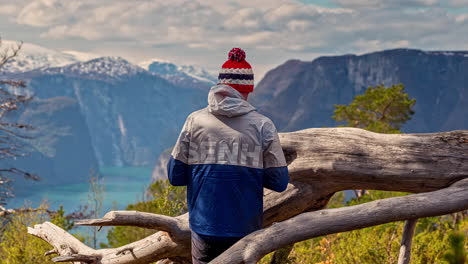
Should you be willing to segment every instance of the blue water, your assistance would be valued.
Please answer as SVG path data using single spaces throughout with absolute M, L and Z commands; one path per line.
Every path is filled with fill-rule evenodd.
M 103 201 L 103 211 L 109 210 L 113 208 L 113 203 L 119 209 L 124 209 L 129 203 L 133 203 L 143 198 L 144 191 L 151 181 L 152 168 L 144 167 L 108 167 L 100 169 L 100 178 L 99 182 L 104 186 Z M 58 208 L 59 205 L 63 205 L 66 212 L 70 212 L 87 203 L 89 190 L 89 182 L 83 182 L 84 183 L 50 186 L 39 186 L 34 189 L 34 183 L 30 183 L 31 188 L 27 195 L 18 196 L 8 201 L 8 208 L 19 208 L 25 203 L 30 204 L 34 207 L 38 207 L 42 200 L 48 200 L 51 209 Z
M 145 190 L 149 185 L 151 180 L 152 168 L 148 167 L 106 167 L 100 169 L 100 178 L 99 182 L 104 187 L 101 217 L 107 212 L 113 210 L 124 210 L 128 204 L 143 200 Z M 32 182 L 26 195 L 18 196 L 8 201 L 7 208 L 20 208 L 24 205 L 35 208 L 39 206 L 43 200 L 47 200 L 50 210 L 57 210 L 62 204 L 66 214 L 79 209 L 81 205 L 88 204 L 89 186 L 89 182 L 85 182 L 77 184 L 72 184 L 52 186 L 42 186 L 34 187 L 34 182 Z M 100 242 L 107 243 L 106 235 L 109 227 L 103 227 L 98 234 L 98 245 Z M 79 227 L 72 230 L 72 233 L 77 232 L 88 232 L 93 227 Z

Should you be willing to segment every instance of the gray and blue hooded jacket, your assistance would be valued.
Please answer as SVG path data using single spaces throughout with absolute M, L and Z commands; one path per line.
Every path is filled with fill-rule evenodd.
M 187 118 L 173 150 L 167 166 L 169 180 L 172 185 L 179 186 L 187 186 L 187 198 L 189 213 L 189 221 L 191 229 L 198 234 L 213 236 L 240 237 L 262 228 L 263 204 L 263 187 L 279 192 L 286 190 L 289 178 L 287 166 L 275 126 L 270 119 L 257 112 L 255 108 L 243 98 L 239 92 L 230 86 L 226 85 L 215 85 L 210 90 L 208 97 L 208 106 L 190 114 Z

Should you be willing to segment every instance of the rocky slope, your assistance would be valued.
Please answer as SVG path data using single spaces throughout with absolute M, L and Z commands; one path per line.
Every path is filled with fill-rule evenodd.
M 22 186 L 15 189 L 15 193 L 24 196 L 24 192 L 30 191 L 29 187 L 43 185 L 56 185 L 72 183 L 80 183 L 87 182 L 90 170 L 98 170 L 98 164 L 92 146 L 91 139 L 86 122 L 81 113 L 80 108 L 76 100 L 68 97 L 53 97 L 45 99 L 37 99 L 31 102 L 19 115 L 18 122 L 32 125 L 35 129 L 27 133 L 28 136 L 32 136 L 34 140 L 28 140 L 31 144 L 33 152 L 28 156 L 12 160 L 13 159 L 0 160 L 1 168 L 15 167 L 40 176 L 41 180 L 37 182 L 25 181 L 21 178 L 15 178 L 14 186 Z

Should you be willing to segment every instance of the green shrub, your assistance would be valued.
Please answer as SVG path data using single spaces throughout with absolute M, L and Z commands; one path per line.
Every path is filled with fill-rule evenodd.
M 152 184 L 148 189 L 149 194 L 149 199 L 145 201 L 141 201 L 137 203 L 128 205 L 126 210 L 133 210 L 171 216 L 176 216 L 187 212 L 187 207 L 185 199 L 186 195 L 186 187 L 175 187 L 171 185 L 168 180 L 161 180 Z M 108 245 L 101 244 L 104 247 L 118 247 L 142 239 L 158 231 L 143 228 L 126 226 L 118 226 L 110 229 L 107 236 L 108 240 Z
M 33 236 L 27 233 L 27 227 L 33 227 L 34 225 L 49 221 L 69 231 L 73 225 L 73 223 L 65 218 L 63 207 L 60 207 L 56 214 L 50 217 L 46 210 L 50 207 L 44 202 L 43 202 L 37 210 L 27 212 L 17 213 L 1 219 L 3 224 L 0 230 L 0 264 L 47 264 L 51 263 L 50 256 L 44 256 L 44 252 L 51 250 L 53 247 L 41 239 Z M 29 207 L 23 206 L 23 210 Z M 79 239 L 80 235 L 77 236 Z

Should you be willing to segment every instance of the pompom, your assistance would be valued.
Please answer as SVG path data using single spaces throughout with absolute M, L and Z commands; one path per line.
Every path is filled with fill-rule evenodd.
M 229 52 L 228 57 L 229 59 L 233 61 L 242 62 L 246 58 L 246 54 L 245 53 L 242 49 L 238 48 L 234 48 Z

